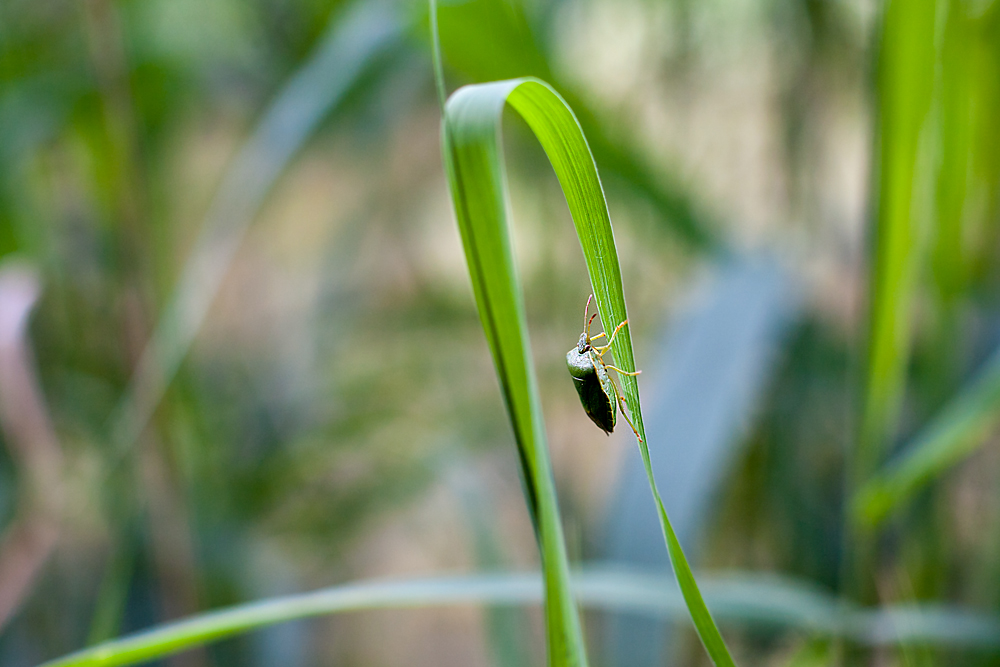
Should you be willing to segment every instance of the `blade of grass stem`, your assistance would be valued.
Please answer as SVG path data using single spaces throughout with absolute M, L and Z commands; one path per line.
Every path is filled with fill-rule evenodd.
M 525 606 L 543 602 L 542 576 L 536 572 L 430 577 L 432 578 L 361 581 L 299 594 L 270 598 L 201 614 L 114 640 L 47 662 L 39 667 L 111 667 L 151 660 L 278 623 L 325 615 L 375 609 L 414 609 L 458 605 Z M 866 645 L 889 646 L 918 641 L 937 645 L 996 651 L 1000 646 L 1000 617 L 944 606 L 895 606 L 878 609 L 859 608 L 800 581 L 770 574 L 733 573 L 700 576 L 707 596 L 721 619 L 771 630 L 785 628 L 803 632 L 813 637 L 847 637 Z M 621 568 L 589 568 L 573 574 L 573 589 L 580 602 L 589 608 L 646 614 L 660 618 L 679 619 L 688 614 L 684 599 L 671 576 Z
M 954 302 L 967 287 L 969 264 L 963 242 L 967 220 L 964 214 L 968 197 L 972 142 L 972 108 L 978 67 L 969 64 L 974 57 L 975 40 L 965 3 L 960 0 L 947 0 L 948 10 L 941 47 L 940 128 L 940 156 L 936 180 L 936 211 L 933 243 L 930 254 L 930 263 L 943 310 L 954 310 Z M 947 345 L 937 353 L 949 360 L 958 350 L 959 346 Z M 953 322 L 945 333 L 954 335 L 958 329 Z M 949 311 L 944 317 L 954 320 L 954 313 Z
M 476 569 L 487 572 L 500 570 L 503 566 L 503 549 L 497 529 L 496 500 L 487 488 L 482 485 L 480 476 L 468 474 L 456 468 L 456 472 L 445 476 L 449 488 L 461 508 L 475 557 Z M 484 612 L 483 624 L 487 634 L 493 664 L 497 667 L 521 667 L 530 663 L 525 637 L 527 617 L 519 609 L 490 608 Z
M 480 316 L 490 346 L 517 441 L 528 492 L 528 504 L 535 519 L 546 573 L 549 620 L 550 657 L 572 649 L 570 664 L 585 664 L 577 616 L 567 589 L 566 560 L 537 387 L 531 363 L 523 298 L 515 269 L 508 228 L 507 189 L 500 144 L 502 111 L 507 104 L 522 116 L 542 146 L 563 189 L 583 251 L 602 323 L 609 330 L 627 318 L 619 263 L 606 201 L 594 161 L 573 111 L 551 87 L 539 80 L 531 78 L 467 86 L 455 92 L 447 102 L 443 124 L 445 163 Z M 715 664 L 728 666 L 734 663 L 701 595 L 663 505 L 652 472 L 635 377 L 619 375 L 624 398 L 641 439 L 639 447 L 672 564 L 700 638 Z M 629 330 L 626 326 L 612 342 L 615 364 L 627 372 L 635 370 Z
M 975 452 L 988 441 L 987 437 L 1000 419 L 1000 351 L 994 353 L 985 367 L 967 388 L 960 392 L 899 456 L 865 484 L 854 499 L 854 511 L 859 522 L 876 525 L 920 488 Z
M 874 259 L 869 290 L 869 344 L 860 438 L 856 464 L 864 473 L 873 470 L 895 423 L 903 390 L 908 353 L 911 305 L 915 283 L 918 242 L 913 209 L 914 189 L 920 133 L 929 107 L 933 72 L 933 37 L 935 6 L 934 0 L 921 0 L 911 3 L 891 2 L 886 14 L 880 65 L 880 108 L 879 112 L 880 162 L 877 220 L 874 243 Z
M 445 107 L 443 126 L 444 159 L 479 312 L 493 357 L 517 444 L 529 509 L 539 544 L 546 588 L 546 630 L 549 665 L 586 666 L 587 662 L 579 617 L 569 587 L 569 570 L 537 386 L 531 361 L 522 293 L 514 266 L 507 219 L 505 175 L 500 161 L 499 130 L 500 117 L 506 101 L 521 82 L 504 82 L 464 88 L 452 95 Z
M 110 639 L 119 633 L 124 615 L 127 598 L 136 558 L 135 550 L 129 530 L 119 531 L 118 542 L 112 551 L 111 557 L 107 560 L 90 621 L 87 643 L 91 645 Z
M 922 129 L 930 108 L 934 77 L 934 37 L 936 0 L 889 1 L 883 17 L 878 67 L 878 141 L 877 203 L 874 248 L 868 294 L 868 347 L 858 437 L 848 471 L 849 496 L 876 471 L 897 422 L 905 385 L 910 341 L 911 313 L 918 273 L 919 239 L 915 200 Z M 850 539 L 845 560 L 845 583 L 859 601 L 873 600 L 873 541 L 859 525 L 846 532 Z

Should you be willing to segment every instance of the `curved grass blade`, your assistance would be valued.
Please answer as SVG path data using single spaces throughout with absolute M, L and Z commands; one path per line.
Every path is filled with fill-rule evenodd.
M 1000 420 L 1000 351 L 997 351 L 974 381 L 948 404 L 944 409 L 915 439 L 902 454 L 866 483 L 855 497 L 853 507 L 856 521 L 872 526 L 880 522 L 918 489 L 970 455 L 987 442 L 990 431 Z
M 151 660 L 278 623 L 331 614 L 374 609 L 409 609 L 451 605 L 478 604 L 497 606 L 521 606 L 541 603 L 543 591 L 540 573 L 524 572 L 393 580 L 367 580 L 299 594 L 277 597 L 209 612 L 114 640 L 45 663 L 39 667 L 111 667 Z M 771 575 L 734 573 L 701 577 L 706 594 L 721 619 L 769 629 L 792 629 L 817 637 L 846 637 L 866 645 L 887 646 L 916 642 L 947 646 L 992 650 L 1000 649 L 1000 617 L 940 606 L 902 606 L 868 609 L 855 607 L 800 581 Z M 688 613 L 682 596 L 670 576 L 620 568 L 586 569 L 573 575 L 573 590 L 580 602 L 590 608 L 638 613 L 660 618 L 679 619 Z
M 538 540 L 545 581 L 546 634 L 550 666 L 585 666 L 587 661 L 579 617 L 569 588 L 569 570 L 534 370 L 531 361 L 522 293 L 513 261 L 507 217 L 505 174 L 500 159 L 499 130 L 502 111 L 507 99 L 523 82 L 515 81 L 461 88 L 446 103 L 443 124 L 444 159 L 480 316 L 493 357 L 518 448 L 528 505 Z
M 466 0 L 462 2 L 443 3 L 439 17 L 444 48 L 450 65 L 469 82 L 485 82 L 531 76 L 550 82 L 570 105 L 585 131 L 591 151 L 601 166 L 603 174 L 638 197 L 646 199 L 657 212 L 663 224 L 661 229 L 672 233 L 691 250 L 699 253 L 722 252 L 726 249 L 717 233 L 718 224 L 683 185 L 678 174 L 653 169 L 637 146 L 634 136 L 622 132 L 608 133 L 608 126 L 587 103 L 584 96 L 574 93 L 572 84 L 550 66 L 550 45 L 537 37 L 553 32 L 549 24 L 535 25 L 523 0 Z
M 606 201 L 592 155 L 572 110 L 550 86 L 539 80 L 529 78 L 463 87 L 452 95 L 446 106 L 443 126 L 445 162 L 480 315 L 490 345 L 518 445 L 527 488 L 529 505 L 536 522 L 546 579 L 550 656 L 569 655 L 569 664 L 585 664 L 577 617 L 568 589 L 568 573 L 537 388 L 531 364 L 525 314 L 508 231 L 507 190 L 500 145 L 502 108 L 508 104 L 523 117 L 546 152 L 563 190 L 584 253 L 598 309 L 606 328 L 627 319 L 620 269 Z M 712 660 L 718 665 L 735 665 L 701 595 L 663 505 L 652 473 L 635 377 L 619 375 L 625 400 L 641 439 L 640 451 L 674 571 L 696 628 Z M 626 326 L 615 339 L 612 348 L 617 366 L 628 372 L 635 369 L 629 330 Z

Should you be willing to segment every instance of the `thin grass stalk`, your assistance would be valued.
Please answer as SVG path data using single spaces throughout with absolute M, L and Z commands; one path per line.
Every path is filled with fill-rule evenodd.
M 500 607 L 534 606 L 543 600 L 542 574 L 535 572 L 509 572 L 432 578 L 364 580 L 303 593 L 269 598 L 203 613 L 126 636 L 45 663 L 39 667 L 116 667 L 155 659 L 273 625 L 300 619 L 375 609 L 422 609 L 473 604 Z M 879 608 L 862 608 L 830 595 L 804 581 L 755 573 L 732 572 L 700 576 L 707 596 L 720 617 L 746 627 L 793 630 L 816 641 L 841 636 L 863 645 L 888 647 L 920 642 L 942 647 L 974 649 L 996 652 L 1000 647 L 1000 617 L 955 607 L 898 605 Z M 669 576 L 612 567 L 577 571 L 572 576 L 574 592 L 582 604 L 591 609 L 638 614 L 652 618 L 680 620 L 688 614 L 685 601 Z

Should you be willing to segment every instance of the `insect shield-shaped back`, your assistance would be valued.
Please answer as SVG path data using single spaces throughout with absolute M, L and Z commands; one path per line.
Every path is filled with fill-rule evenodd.
M 577 346 L 569 351 L 566 358 L 568 369 L 585 411 L 592 421 L 608 434 L 612 433 L 616 422 L 616 390 L 608 385 L 612 382 L 597 353 L 590 344 L 588 335 L 584 331 Z
M 628 323 L 627 318 L 616 327 L 605 345 L 597 347 L 593 346 L 593 341 L 606 335 L 602 333 L 590 338 L 590 327 L 597 314 L 589 316 L 589 306 L 592 294 L 585 307 L 584 328 L 577 345 L 567 353 L 567 365 L 585 411 L 592 421 L 608 434 L 612 433 L 616 423 L 618 403 L 621 403 L 622 415 L 629 424 L 641 444 L 642 438 L 629 416 L 622 396 L 608 371 L 612 370 L 625 375 L 638 375 L 641 371 L 625 371 L 606 363 L 603 358 L 621 329 Z

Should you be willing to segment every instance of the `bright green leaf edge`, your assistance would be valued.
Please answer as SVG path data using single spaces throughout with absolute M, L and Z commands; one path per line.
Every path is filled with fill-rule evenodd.
M 972 383 L 955 397 L 897 458 L 867 482 L 858 492 L 853 503 L 854 519 L 864 525 L 873 526 L 879 523 L 924 485 L 972 454 L 988 441 L 988 435 L 1000 419 L 1000 351 L 997 351 Z
M 104 643 L 46 663 L 39 667 L 113 667 L 151 660 L 278 623 L 336 613 L 378 609 L 410 609 L 449 605 L 482 604 L 497 606 L 517 606 L 540 603 L 543 598 L 540 573 L 525 572 L 361 581 L 300 594 L 278 597 L 209 612 Z M 1000 618 L 951 607 L 901 606 L 863 610 L 803 582 L 767 574 L 728 573 L 701 577 L 706 592 L 722 619 L 765 627 L 795 629 L 817 638 L 842 636 L 867 645 L 886 646 L 916 642 L 935 645 L 995 650 L 1000 648 Z M 621 568 L 590 568 L 573 574 L 573 589 L 580 602 L 589 607 L 677 620 L 688 612 L 670 576 Z
M 562 188 L 583 250 L 596 301 L 605 329 L 610 329 L 627 318 L 619 263 L 608 208 L 594 160 L 573 111 L 549 85 L 533 77 L 469 86 L 457 90 L 447 101 L 443 126 L 445 162 L 477 303 L 517 440 L 527 487 L 529 505 L 536 523 L 546 577 L 548 633 L 551 658 L 561 653 L 570 657 L 566 664 L 586 664 L 578 617 L 569 593 L 568 573 L 538 391 L 532 368 L 522 293 L 516 273 L 508 226 L 508 190 L 501 155 L 501 113 L 508 104 L 521 115 L 545 150 Z M 639 447 L 677 581 L 697 631 L 712 661 L 720 667 L 735 665 L 700 592 L 663 505 L 652 472 L 635 377 L 619 375 L 624 398 L 641 439 Z M 628 372 L 636 370 L 628 326 L 617 335 L 612 348 L 617 366 Z

